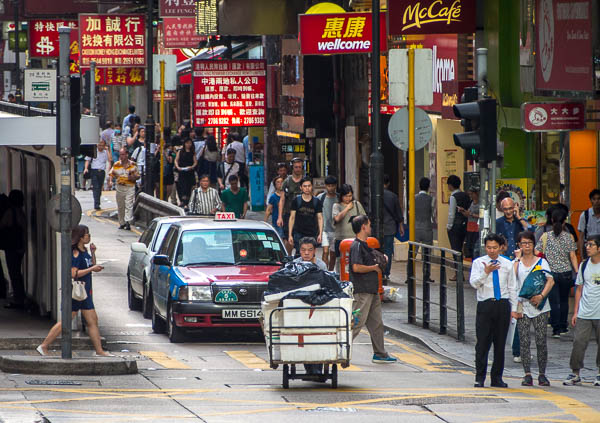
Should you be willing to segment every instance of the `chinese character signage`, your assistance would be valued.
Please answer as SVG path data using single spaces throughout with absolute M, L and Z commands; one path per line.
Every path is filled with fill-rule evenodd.
M 29 21 L 29 53 L 31 57 L 59 57 L 59 37 L 58 28 L 63 26 L 73 28 L 77 28 L 77 21 L 71 20 L 47 19 L 35 20 Z
M 140 14 L 136 15 L 79 14 L 80 45 L 79 43 L 81 66 L 86 68 L 90 67 L 91 61 L 95 61 L 97 67 L 146 67 L 145 52 L 145 16 Z
M 159 0 L 160 17 L 195 17 L 195 0 Z
M 372 22 L 370 13 L 340 13 L 336 14 L 317 14 L 299 15 L 299 20 L 301 51 L 302 55 L 313 55 L 359 53 L 370 53 L 372 49 Z M 385 13 L 380 13 L 380 51 L 387 51 L 386 19 Z
M 80 67 L 79 44 L 79 29 L 72 29 L 70 33 L 70 51 L 69 62 L 70 74 L 80 74 Z
M 445 34 L 474 33 L 476 29 L 476 0 L 388 0 L 389 35 L 426 34 Z
M 592 26 L 592 0 L 584 0 L 573 2 L 550 0 L 536 0 L 536 52 L 535 56 L 536 80 L 536 90 L 581 91 L 593 91 L 592 39 L 593 35 Z
M 218 17 L 217 0 L 201 0 L 196 3 L 196 33 L 200 35 L 216 35 L 218 32 Z
M 266 108 L 266 63 L 262 60 L 238 60 L 206 61 L 198 60 L 193 62 L 193 83 L 194 125 L 215 127 L 230 126 L 265 126 Z
M 174 18 L 166 17 L 163 18 L 164 36 L 164 40 L 165 48 L 198 48 L 199 42 L 206 40 L 207 36 L 197 35 L 195 29 L 195 21 L 193 17 Z
M 525 103 L 521 105 L 522 120 L 522 130 L 529 132 L 566 131 L 585 129 L 585 104 L 582 102 L 546 102 L 542 103 Z

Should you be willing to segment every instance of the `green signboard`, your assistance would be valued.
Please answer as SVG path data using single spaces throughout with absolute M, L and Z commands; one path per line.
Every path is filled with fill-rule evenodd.
M 19 34 L 19 50 L 22 52 L 26 50 L 27 50 L 28 44 L 28 37 L 27 30 L 20 29 Z M 9 45 L 9 49 L 13 51 L 15 51 L 15 31 L 9 31 L 8 33 Z

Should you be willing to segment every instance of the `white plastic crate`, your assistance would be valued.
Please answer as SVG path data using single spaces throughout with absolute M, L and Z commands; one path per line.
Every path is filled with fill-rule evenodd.
M 311 306 L 300 300 L 294 299 L 285 299 L 283 302 L 284 311 L 283 312 L 283 326 L 287 328 L 298 326 L 312 327 L 319 326 L 345 326 L 351 322 L 352 318 L 352 310 L 353 298 L 342 298 L 340 299 L 334 299 L 320 306 Z M 348 320 L 346 320 L 346 314 L 343 310 L 337 309 L 327 309 L 324 307 L 340 307 L 346 311 L 348 316 Z M 311 307 L 299 310 L 287 309 L 290 307 Z
M 281 345 L 280 352 L 282 361 L 296 362 L 303 363 L 316 362 L 335 361 L 349 359 L 346 346 L 346 331 L 340 329 L 331 331 L 315 329 L 310 333 L 294 331 L 290 329 L 283 329 L 280 337 L 282 343 L 292 343 L 298 345 Z M 320 345 L 310 345 L 319 342 L 331 343 L 332 344 Z

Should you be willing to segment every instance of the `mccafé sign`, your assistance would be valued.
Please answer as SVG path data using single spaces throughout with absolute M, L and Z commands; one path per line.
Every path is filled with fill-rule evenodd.
M 388 0 L 388 22 L 390 35 L 460 33 L 474 33 L 476 29 L 476 0 Z
M 372 49 L 372 18 L 371 13 L 338 13 L 334 14 L 311 14 L 299 15 L 299 22 L 301 54 L 306 55 L 314 55 L 360 53 L 370 53 Z M 387 50 L 386 24 L 385 13 L 380 13 L 380 51 Z

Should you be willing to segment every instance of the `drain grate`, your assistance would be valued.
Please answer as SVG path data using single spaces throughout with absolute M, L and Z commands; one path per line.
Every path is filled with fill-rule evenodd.
M 395 400 L 383 401 L 377 404 L 383 404 L 403 406 L 422 406 L 436 404 L 467 404 L 490 403 L 507 403 L 506 399 L 486 396 L 479 397 L 477 396 L 459 396 L 439 395 L 441 396 L 427 397 L 422 397 L 416 396 L 413 398 L 407 398 L 399 400 Z
M 358 411 L 356 408 L 333 407 L 332 407 L 317 407 L 317 408 L 305 410 L 307 412 L 339 412 L 354 413 Z
M 44 386 L 55 385 L 62 385 L 81 386 L 82 384 L 83 383 L 77 381 L 63 380 L 26 380 L 25 382 L 30 385 L 40 385 Z

